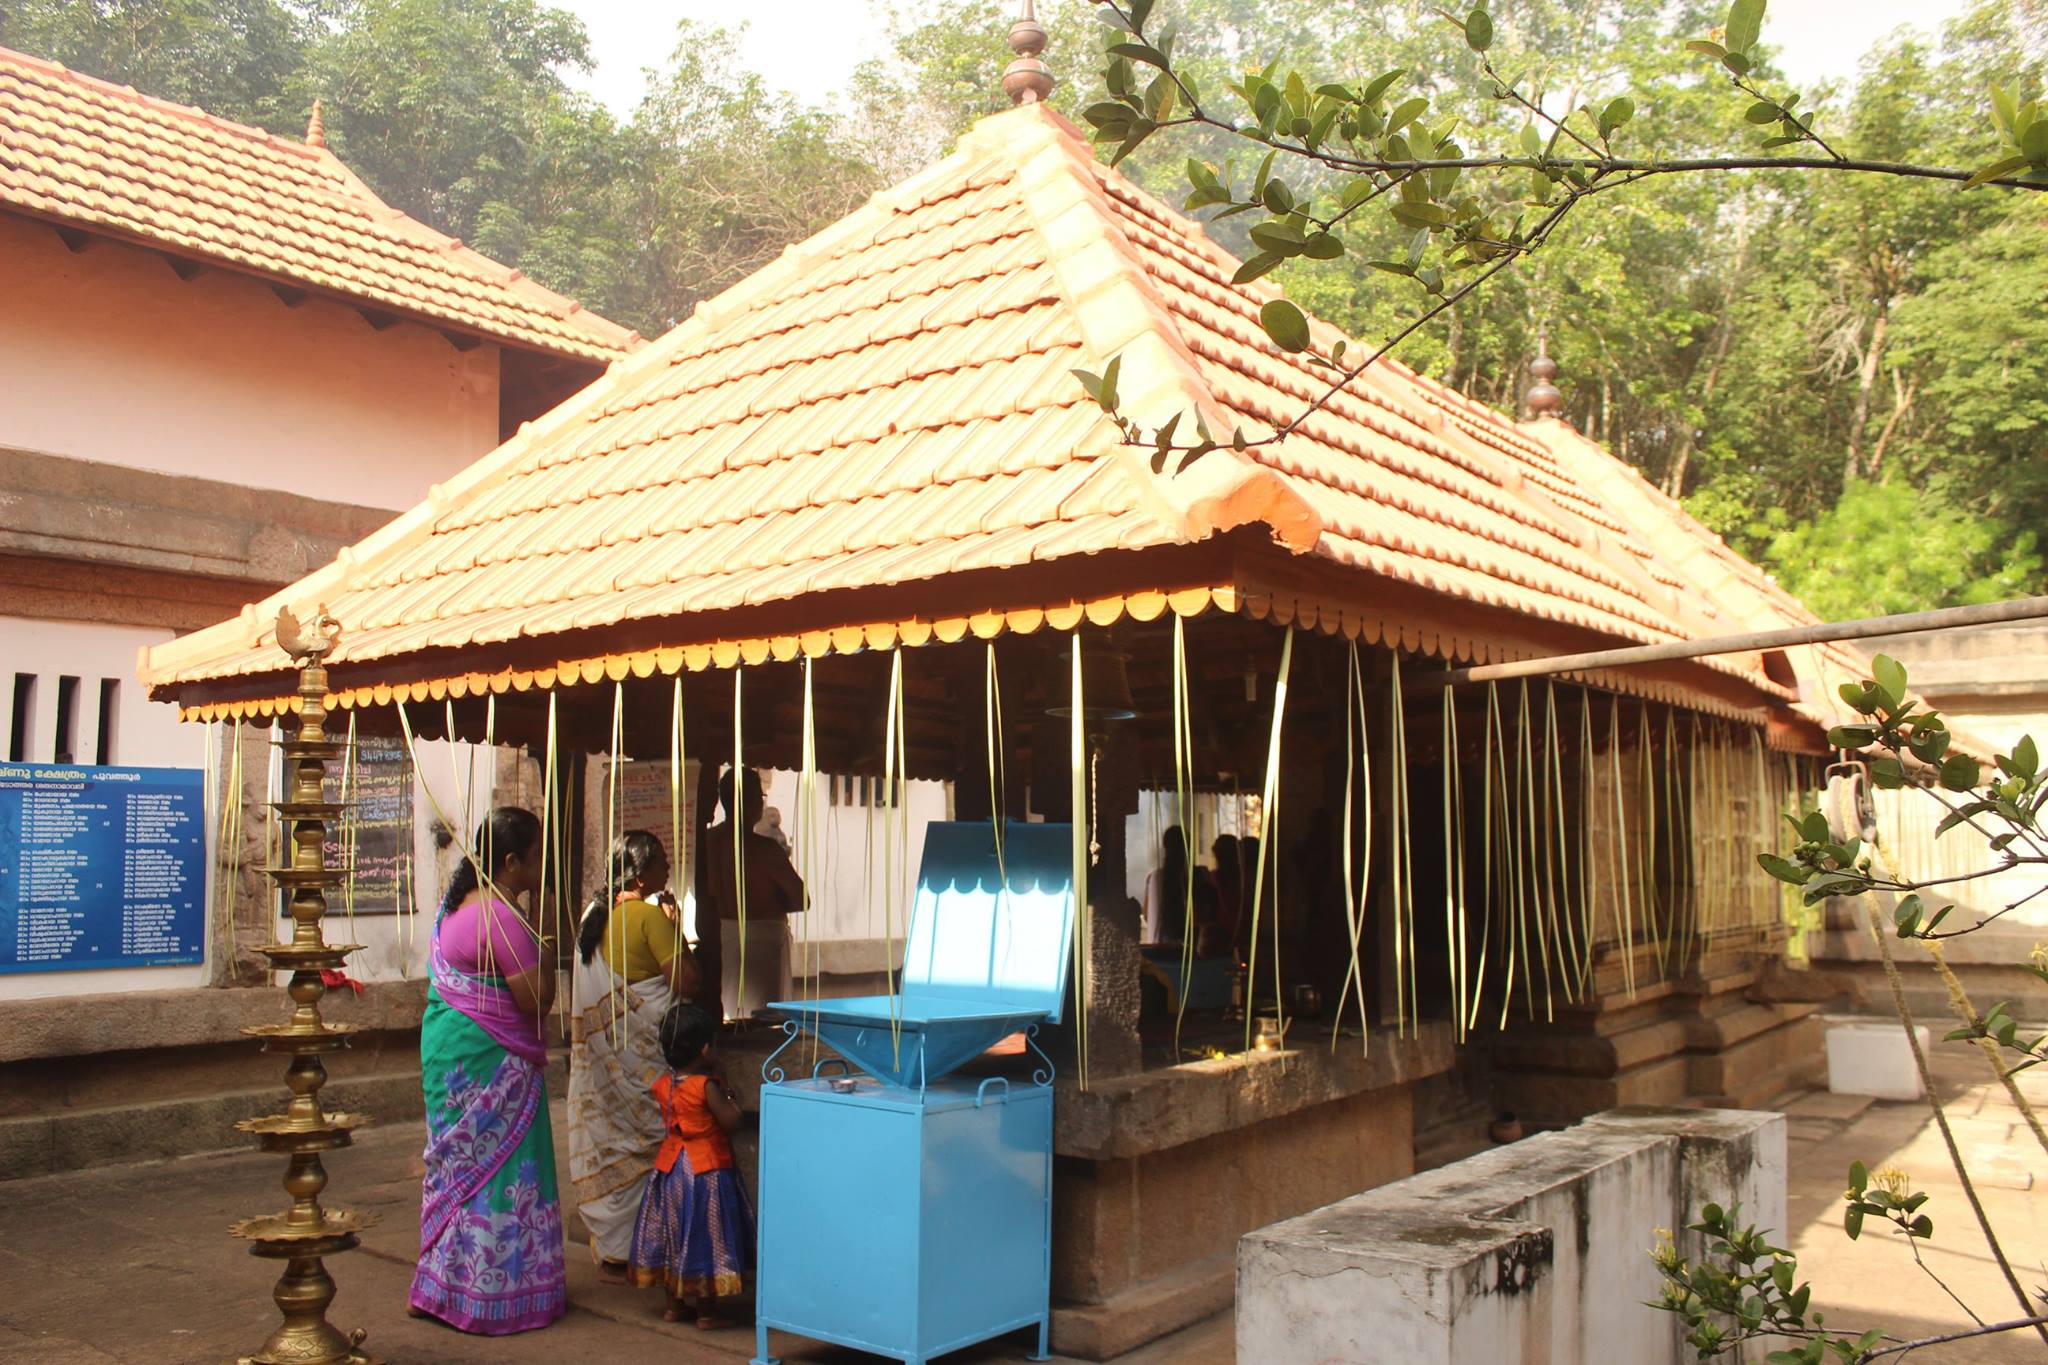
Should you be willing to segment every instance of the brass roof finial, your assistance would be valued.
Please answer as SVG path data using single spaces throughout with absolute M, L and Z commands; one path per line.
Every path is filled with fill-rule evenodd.
M 1047 44 L 1047 32 L 1036 16 L 1034 0 L 1023 0 L 1021 16 L 1009 31 L 1008 42 L 1016 57 L 1004 70 L 1001 85 L 1016 105 L 1042 102 L 1052 91 L 1056 82 L 1051 70 L 1040 57 Z
M 1529 366 L 1529 373 L 1534 381 L 1524 393 L 1524 403 L 1532 417 L 1554 416 L 1562 407 L 1562 393 L 1551 381 L 1558 372 L 1557 363 L 1547 355 L 1547 328 L 1539 328 L 1537 355 Z
M 326 146 L 321 102 L 317 97 L 313 104 L 304 140 L 307 145 L 317 148 L 322 148 Z

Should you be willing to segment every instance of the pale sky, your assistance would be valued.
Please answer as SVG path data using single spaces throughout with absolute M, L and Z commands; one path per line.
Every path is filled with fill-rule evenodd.
M 581 17 L 589 32 L 596 69 L 574 81 L 621 115 L 630 114 L 642 91 L 641 69 L 664 62 L 672 49 L 677 21 L 685 18 L 735 27 L 745 21 L 741 58 L 773 86 L 796 93 L 810 103 L 829 103 L 859 63 L 885 50 L 888 21 L 881 0 L 692 0 L 552 0 Z M 1796 87 L 1809 90 L 1825 79 L 1853 77 L 1860 57 L 1878 39 L 1900 24 L 1915 23 L 1931 34 L 1964 8 L 1964 0 L 1774 0 L 1768 9 L 1762 39 L 1780 50 L 1780 64 Z M 1041 9 L 1080 4 L 1086 0 L 1040 0 Z M 1497 9 L 1508 10 L 1513 0 L 1497 0 Z M 1059 53 L 1048 53 L 1057 70 Z

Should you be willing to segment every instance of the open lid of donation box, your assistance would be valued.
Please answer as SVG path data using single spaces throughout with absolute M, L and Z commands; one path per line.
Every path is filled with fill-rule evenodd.
M 1010 1034 L 1062 1016 L 1077 901 L 1072 874 L 1071 825 L 1004 822 L 1000 850 L 991 822 L 938 822 L 929 826 L 905 941 L 900 994 L 772 1003 L 768 1007 L 811 1029 L 850 1062 L 886 1085 L 921 1090 Z

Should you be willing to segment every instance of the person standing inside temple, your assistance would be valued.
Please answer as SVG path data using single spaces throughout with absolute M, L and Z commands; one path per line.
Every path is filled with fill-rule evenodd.
M 428 1140 L 425 1151 L 419 1258 L 409 1294 L 409 1311 L 470 1333 L 502 1335 L 541 1328 L 564 1314 L 567 1300 L 563 1229 L 545 1084 L 545 1019 L 555 996 L 555 973 L 547 942 L 515 903 L 538 887 L 542 838 L 538 817 L 523 808 L 502 807 L 492 810 L 445 888 L 430 939 L 430 978 L 421 1033 L 421 1060 Z
M 1244 874 L 1240 861 L 1240 842 L 1237 836 L 1225 833 L 1217 836 L 1212 845 L 1214 877 L 1218 900 L 1218 924 L 1227 950 L 1234 947 L 1239 938 L 1239 923 L 1244 911 L 1246 899 L 1243 893 Z
M 1198 944 L 1203 937 L 1213 938 L 1218 916 L 1217 898 L 1214 885 L 1204 869 L 1191 866 L 1186 835 L 1178 824 L 1165 829 L 1161 843 L 1162 864 L 1148 875 L 1142 911 L 1141 944 L 1148 947 L 1181 944 L 1187 936 L 1187 922 L 1191 904 Z
M 720 927 L 721 1002 L 728 1018 L 743 1018 L 772 1001 L 787 1000 L 793 995 L 789 959 L 788 916 L 806 909 L 804 885 L 782 844 L 755 830 L 763 815 L 764 797 L 759 775 L 750 768 L 740 770 L 743 779 L 735 839 L 734 771 L 722 775 L 718 790 L 723 822 L 706 830 L 701 861 L 707 870 Z
M 671 863 L 658 837 L 635 829 L 614 841 L 604 882 L 596 886 L 579 922 L 570 1029 L 571 1064 L 568 1099 L 570 1170 L 576 1203 L 603 1281 L 625 1283 L 634 1223 L 653 1158 L 665 1135 L 665 1123 L 648 1087 L 667 1067 L 658 1042 L 660 1026 L 672 1003 L 692 997 L 700 980 L 669 885 Z

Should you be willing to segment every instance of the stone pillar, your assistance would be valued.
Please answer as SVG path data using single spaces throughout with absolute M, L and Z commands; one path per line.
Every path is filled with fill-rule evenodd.
M 1089 1080 L 1132 1074 L 1143 1069 L 1139 1034 L 1141 909 L 1128 898 L 1125 883 L 1125 820 L 1138 809 L 1138 763 L 1136 741 L 1112 722 L 1107 732 L 1090 735 L 1094 841 L 1100 846 L 1089 874 L 1088 908 L 1092 923 L 1087 1029 Z
M 1086 899 L 1092 938 L 1086 1003 L 1089 1080 L 1132 1074 L 1143 1067 L 1138 1032 L 1140 911 L 1129 904 L 1124 885 L 1126 817 L 1137 809 L 1138 780 L 1135 741 L 1121 732 L 1118 721 L 1093 726 L 1088 738 L 1091 757 L 1090 791 L 1095 805 L 1093 835 L 1098 847 Z M 1089 811 L 1071 812 L 1071 731 L 1068 719 L 1039 713 L 1029 718 L 1032 813 L 1048 821 L 1089 823 Z M 1059 1043 L 1061 1065 L 1070 1075 L 1074 1057 L 1072 993 L 1067 1021 L 1046 1035 Z
M 701 751 L 691 756 L 698 760 L 696 796 L 697 822 L 697 855 L 693 871 L 698 939 L 695 955 L 701 979 L 693 1002 L 710 1012 L 715 1020 L 722 1019 L 722 934 L 719 909 L 711 893 L 710 860 L 704 831 L 715 817 L 717 807 L 719 759 Z M 726 846 L 730 858 L 730 842 Z
M 279 937 L 277 895 L 263 871 L 272 854 L 265 844 L 269 828 L 269 775 L 273 754 L 268 723 L 249 721 L 240 726 L 241 781 L 237 789 L 231 782 L 238 731 L 232 721 L 222 725 L 216 811 L 239 807 L 240 830 L 236 848 L 214 848 L 208 878 L 210 984 L 217 986 L 262 986 L 272 983 L 270 964 L 256 949 Z M 216 842 L 223 832 L 217 824 L 209 834 Z

